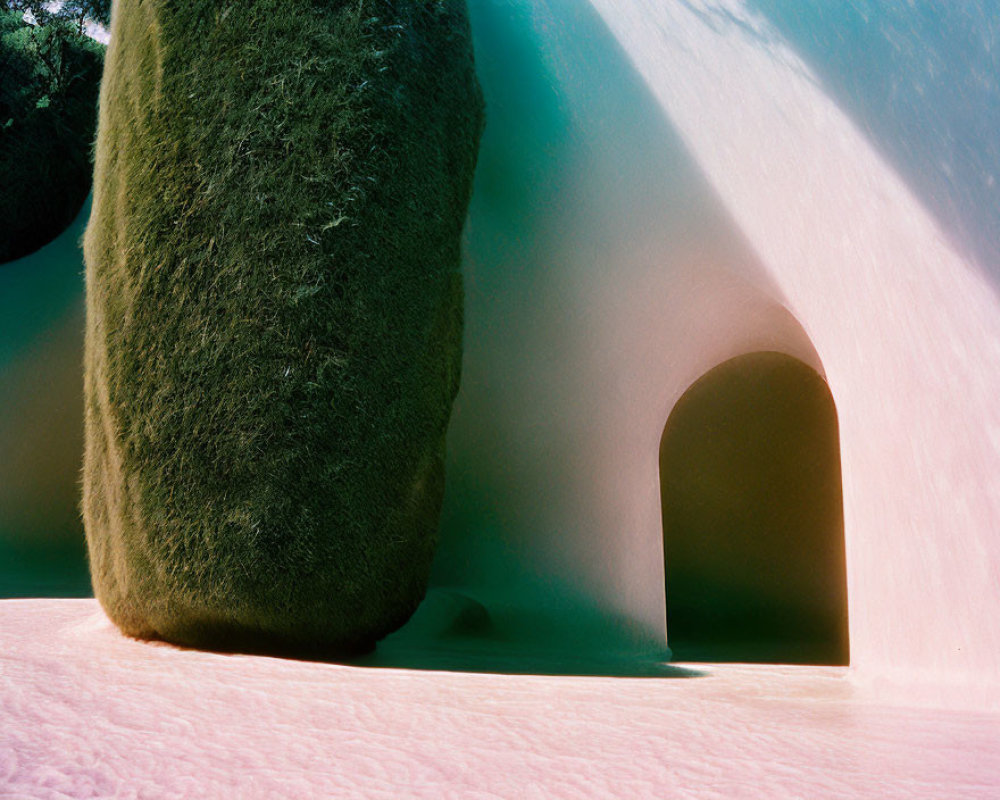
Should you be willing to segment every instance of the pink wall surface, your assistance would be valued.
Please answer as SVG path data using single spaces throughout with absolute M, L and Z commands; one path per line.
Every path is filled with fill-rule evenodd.
M 995 684 L 1000 682 L 1000 406 L 1000 306 L 996 290 L 976 266 L 957 252 L 925 209 L 850 120 L 821 90 L 805 65 L 764 22 L 738 2 L 708 3 L 714 22 L 679 2 L 594 0 L 598 8 L 764 266 L 764 272 L 816 349 L 836 402 L 840 419 L 848 561 L 852 662 L 860 672 L 902 681 Z M 707 367 L 719 357 L 700 342 L 691 348 Z
M 996 699 L 1000 665 L 1000 301 L 986 274 L 952 242 L 920 200 L 775 30 L 738 0 L 693 5 L 667 0 L 592 0 L 592 9 L 570 3 L 482 0 L 472 5 L 480 74 L 486 92 L 489 120 L 467 239 L 468 304 L 466 369 L 452 435 L 444 549 L 463 553 L 463 572 L 442 570 L 442 579 L 475 588 L 503 573 L 509 598 L 528 585 L 565 593 L 627 621 L 634 641 L 652 646 L 666 635 L 657 444 L 673 404 L 698 377 L 731 356 L 771 349 L 799 358 L 826 378 L 837 406 L 841 436 L 852 664 L 857 679 L 896 685 L 979 686 Z M 494 467 L 482 496 L 499 498 L 491 518 L 460 513 L 459 487 L 483 450 L 482 421 L 491 417 L 503 428 L 488 444 Z M 532 80 L 512 73 L 497 42 L 502 22 L 520 60 L 529 52 L 542 69 Z M 516 147 L 527 112 L 529 125 L 544 126 L 546 113 L 561 133 Z M 545 170 L 532 164 L 529 144 L 543 145 Z

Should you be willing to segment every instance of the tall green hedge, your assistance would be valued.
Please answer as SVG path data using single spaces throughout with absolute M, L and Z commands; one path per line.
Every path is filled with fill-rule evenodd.
M 119 0 L 101 93 L 93 211 L 87 233 L 86 442 L 83 507 L 95 592 L 112 619 L 127 633 L 208 648 L 341 654 L 363 649 L 407 620 L 425 593 L 443 490 L 443 440 L 460 373 L 463 290 L 459 268 L 461 236 L 484 116 L 463 0 L 244 0 Z
M 22 14 L 0 5 L 0 264 L 26 256 L 59 236 L 78 214 L 90 190 L 92 170 L 91 151 L 97 119 L 97 102 L 104 47 L 83 35 L 70 22 L 53 18 L 44 25 L 29 25 Z

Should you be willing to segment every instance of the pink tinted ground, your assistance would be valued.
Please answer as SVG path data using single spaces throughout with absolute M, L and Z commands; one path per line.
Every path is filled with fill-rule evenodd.
M 589 797 L 738 798 L 987 798 L 1000 796 L 1000 715 L 888 705 L 842 668 L 729 665 L 704 665 L 702 677 L 684 679 L 516 675 L 358 667 L 193 651 L 130 640 L 117 633 L 93 600 L 9 600 L 0 602 L 0 798 L 158 797 L 575 798 Z

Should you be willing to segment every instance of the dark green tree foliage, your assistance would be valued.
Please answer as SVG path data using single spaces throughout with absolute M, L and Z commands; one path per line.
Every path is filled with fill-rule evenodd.
M 0 0 L 0 8 L 18 12 L 21 17 L 25 12 L 29 12 L 38 25 L 45 26 L 55 20 L 63 20 L 71 22 L 76 26 L 78 33 L 82 35 L 87 22 L 91 21 L 110 26 L 111 0 L 64 0 L 58 3 L 53 3 L 48 0 Z
M 19 258 L 48 243 L 65 229 L 76 216 L 90 190 L 92 169 L 91 150 L 97 118 L 97 101 L 104 47 L 80 33 L 75 22 L 39 12 L 44 24 L 32 25 L 23 20 L 24 10 L 11 8 L 16 2 L 0 6 L 0 193 L 0 263 Z
M 424 595 L 442 498 L 444 436 L 460 372 L 462 301 L 460 245 L 483 116 L 464 4 L 459 0 L 238 2 L 147 0 L 119 4 L 102 87 L 93 214 L 87 234 L 86 444 L 83 506 L 95 592 L 112 619 L 127 633 L 209 648 L 339 654 L 363 649 L 407 620 Z

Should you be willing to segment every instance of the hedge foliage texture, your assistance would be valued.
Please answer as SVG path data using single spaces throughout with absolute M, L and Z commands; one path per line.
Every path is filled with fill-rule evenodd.
M 93 211 L 87 233 L 86 443 L 83 506 L 95 592 L 112 619 L 130 635 L 218 649 L 334 655 L 365 649 L 407 620 L 425 593 L 442 498 L 444 437 L 460 374 L 462 311 L 460 244 L 483 117 L 464 0 L 119 0 L 115 10 L 101 94 Z

